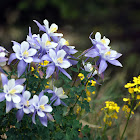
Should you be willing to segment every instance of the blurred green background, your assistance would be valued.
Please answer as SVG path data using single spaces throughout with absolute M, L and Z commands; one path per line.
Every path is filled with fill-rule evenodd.
M 11 40 L 14 40 L 18 42 L 21 42 L 25 40 L 28 33 L 28 27 L 31 26 L 32 28 L 32 33 L 39 33 L 36 25 L 33 21 L 34 19 L 39 21 L 42 25 L 44 19 L 47 19 L 50 23 L 55 23 L 60 27 L 58 32 L 62 32 L 64 34 L 64 38 L 68 40 L 70 44 L 76 46 L 76 49 L 81 51 L 88 48 L 92 46 L 92 45 L 88 37 L 93 30 L 95 34 L 98 30 L 104 37 L 104 35 L 111 40 L 110 46 L 114 49 L 123 54 L 123 56 L 118 60 L 123 64 L 123 68 L 116 67 L 109 64 L 110 69 L 109 67 L 105 74 L 105 81 L 102 86 L 97 88 L 98 92 L 103 96 L 104 95 L 105 99 L 103 100 L 112 99 L 121 104 L 123 97 L 128 94 L 126 89 L 124 89 L 124 85 L 131 80 L 133 76 L 138 76 L 140 73 L 140 9 L 140 0 L 6 0 L 1 2 L 0 7 L 0 45 L 5 47 L 8 50 L 12 52 L 12 45 Z M 140 121 L 140 117 L 138 120 Z

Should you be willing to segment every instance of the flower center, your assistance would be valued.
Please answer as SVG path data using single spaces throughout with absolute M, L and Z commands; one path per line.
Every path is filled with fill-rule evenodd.
M 23 56 L 28 57 L 29 56 L 29 52 L 26 50 L 25 52 L 24 50 Z
M 15 91 L 17 90 L 13 89 L 8 92 L 12 95 L 13 95 L 17 92 Z
M 69 42 L 67 41 L 65 41 L 65 45 L 68 46 L 69 46 Z
M 106 55 L 110 55 L 112 53 L 109 51 L 104 54 Z
M 51 42 L 50 41 L 46 41 L 45 46 L 47 46 L 51 45 Z
M 40 105 L 40 107 L 43 111 L 45 109 L 44 105 Z
M 106 41 L 103 39 L 101 39 L 101 42 L 104 44 L 106 44 Z
M 25 102 L 28 104 L 25 106 L 29 106 L 29 101 Z
M 63 63 L 63 59 L 60 57 L 56 60 L 60 63 Z

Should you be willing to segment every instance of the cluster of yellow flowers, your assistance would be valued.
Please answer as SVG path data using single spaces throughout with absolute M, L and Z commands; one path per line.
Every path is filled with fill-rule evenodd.
M 135 107 L 134 105 L 132 112 L 131 110 L 131 114 L 135 114 L 134 113 L 133 111 L 137 109 L 138 106 L 140 106 L 140 100 L 139 102 L 140 98 L 140 94 L 139 96 L 140 90 L 140 75 L 137 77 L 133 77 L 133 83 L 130 82 L 125 85 L 125 86 L 123 87 L 128 88 L 128 92 L 130 93 L 129 96 L 129 98 L 123 98 L 123 101 L 128 103 L 128 105 L 124 105 L 122 109 L 125 113 L 125 115 L 127 118 L 129 114 L 131 109 L 130 109 L 129 105 L 130 106 L 132 107 L 133 105 L 132 104 L 132 100 L 134 102 L 135 100 L 136 104 Z
M 126 84 L 126 85 L 123 87 L 128 88 L 128 92 L 131 93 L 137 92 L 140 93 L 140 75 L 137 77 L 133 77 L 133 83 L 131 83 L 131 82 Z
M 88 84 L 91 83 L 90 87 L 91 86 L 95 86 L 96 82 L 97 81 L 91 80 L 90 79 L 87 83 L 86 87 L 85 91 L 86 90 L 87 99 L 86 97 L 85 100 L 87 100 L 89 103 L 91 100 L 91 95 L 96 93 L 94 92 L 96 91 L 90 92 L 87 88 L 88 86 L 89 88 Z
M 85 77 L 84 76 L 84 74 L 80 73 L 79 72 L 78 76 L 82 81 Z
M 120 107 L 117 105 L 118 104 L 112 101 L 106 101 L 105 104 L 106 102 L 106 106 L 100 110 L 103 110 L 105 114 L 103 120 L 105 123 L 106 124 L 109 126 L 113 125 L 112 124 L 112 120 L 113 118 L 118 119 L 118 117 L 117 112 L 118 114 Z

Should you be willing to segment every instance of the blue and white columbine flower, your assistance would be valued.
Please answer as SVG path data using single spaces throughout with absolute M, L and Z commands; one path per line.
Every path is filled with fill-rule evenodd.
M 19 103 L 21 100 L 21 96 L 22 95 L 18 94 L 22 92 L 24 88 L 21 84 L 23 84 L 25 81 L 25 77 L 24 79 L 20 79 L 16 80 L 14 79 L 8 80 L 6 76 L 3 74 L 1 74 L 2 79 L 3 87 L 4 88 L 3 93 L 0 93 L 0 102 L 6 99 L 6 112 L 9 112 L 13 107 L 13 103 Z
M 29 43 L 25 41 L 24 40 L 21 44 L 17 43 L 14 42 L 14 44 L 13 49 L 15 53 L 12 53 L 9 59 L 8 65 L 9 64 L 15 59 L 17 59 L 21 61 L 19 62 L 17 67 L 18 71 L 18 77 L 20 77 L 23 73 L 24 72 L 27 65 L 29 63 L 33 62 L 33 57 L 37 52 L 37 50 L 33 48 L 30 48 Z
M 33 100 L 29 100 L 31 96 L 31 93 L 28 91 L 24 91 L 21 97 L 21 101 L 19 103 L 15 104 L 15 107 L 20 110 L 17 111 L 17 112 L 16 116 L 18 121 L 22 120 L 24 113 L 27 114 L 29 114 L 31 112 L 29 108 L 31 104 L 31 101 Z
M 47 104 L 49 100 L 47 96 L 43 95 L 42 92 L 41 92 L 39 96 L 35 95 L 33 96 L 32 103 L 32 107 L 31 105 L 30 109 L 33 113 L 32 120 L 34 124 L 36 124 L 35 119 L 35 118 L 36 113 L 39 117 L 40 121 L 43 125 L 47 127 L 47 113 L 52 112 L 52 110 L 53 110 L 51 106 Z
M 51 99 L 50 99 L 52 103 L 51 104 L 52 104 L 53 102 L 55 103 L 52 105 L 57 106 L 59 105 L 62 104 L 66 106 L 66 104 L 61 99 L 65 99 L 69 97 L 63 93 L 65 93 L 62 87 L 58 88 L 54 86 L 53 88 L 53 91 L 49 89 L 49 90 L 47 90 L 48 93 L 52 93 L 54 95 L 51 97 Z M 55 101 L 55 102 L 54 102 Z
M 122 64 L 117 60 L 116 59 L 120 57 L 123 54 L 118 53 L 115 51 L 109 48 L 111 47 L 108 46 L 110 42 L 110 40 L 104 37 L 103 38 L 102 40 L 101 37 L 101 36 L 99 32 L 98 31 L 95 35 L 95 39 L 91 39 L 91 36 L 90 38 L 93 44 L 93 47 L 87 51 L 86 52 L 85 56 L 87 57 L 91 57 L 93 58 L 99 56 L 99 61 L 98 61 L 100 65 L 99 66 L 99 74 L 103 73 L 106 69 L 107 68 L 107 64 L 106 60 L 107 61 L 112 64 L 118 66 L 122 67 Z
M 48 53 L 48 55 L 44 55 L 42 58 L 42 62 L 44 60 L 46 60 L 50 62 L 51 63 L 47 65 L 46 76 L 46 78 L 48 78 L 54 73 L 55 69 L 56 66 L 58 69 L 59 70 L 64 74 L 70 79 L 71 79 L 71 76 L 63 69 L 66 69 L 70 67 L 71 65 L 71 64 L 65 57 L 66 53 L 63 49 L 61 50 L 55 51 L 57 50 L 50 49 Z

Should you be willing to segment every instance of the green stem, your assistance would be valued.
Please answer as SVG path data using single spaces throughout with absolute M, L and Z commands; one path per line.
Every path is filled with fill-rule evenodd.
M 135 96 L 132 101 L 131 107 L 127 120 L 125 127 L 121 136 L 120 140 L 122 140 L 125 133 L 126 129 L 128 125 L 128 123 L 130 119 L 131 113 L 132 113 L 133 105 L 135 98 Z
M 105 135 L 106 130 L 107 126 L 107 124 L 105 124 L 102 137 L 106 136 Z

